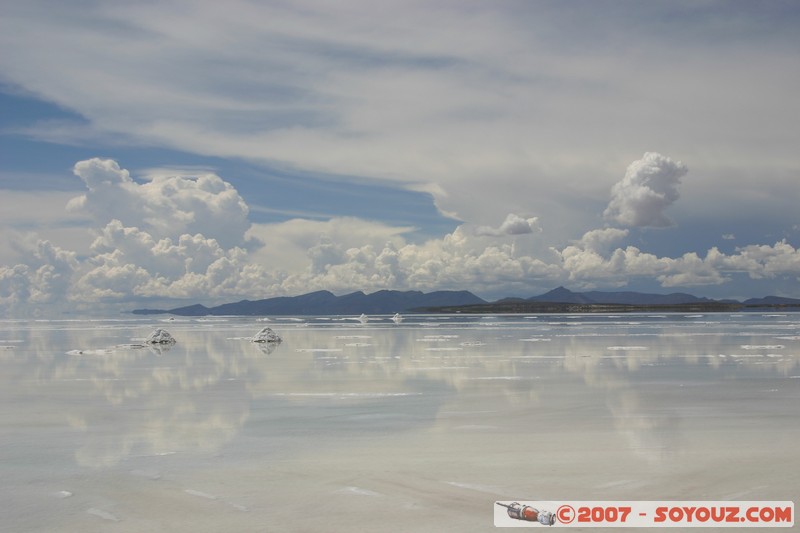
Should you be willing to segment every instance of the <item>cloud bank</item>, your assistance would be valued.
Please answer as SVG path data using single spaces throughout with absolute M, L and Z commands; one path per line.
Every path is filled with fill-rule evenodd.
M 714 246 L 702 254 L 690 252 L 674 257 L 657 256 L 628 243 L 632 229 L 608 227 L 587 230 L 580 238 L 563 247 L 541 247 L 539 219 L 509 214 L 498 228 L 464 225 L 449 234 L 420 243 L 409 242 L 405 236 L 410 229 L 353 218 L 335 218 L 328 221 L 296 220 L 271 224 L 249 224 L 247 205 L 233 186 L 215 174 L 161 176 L 139 183 L 113 160 L 90 159 L 76 163 L 74 170 L 86 187 L 86 193 L 71 200 L 66 207 L 90 214 L 96 225 L 89 255 L 83 256 L 43 239 L 19 243 L 22 253 L 20 263 L 0 267 L 0 307 L 8 314 L 31 312 L 41 305 L 83 307 L 102 304 L 121 305 L 132 301 L 217 303 L 237 299 L 299 294 L 321 289 L 342 293 L 356 290 L 403 289 L 428 290 L 481 288 L 482 295 L 524 295 L 565 283 L 577 288 L 622 287 L 639 280 L 655 280 L 664 288 L 722 285 L 743 274 L 753 280 L 787 277 L 798 281 L 800 251 L 783 239 L 771 245 L 747 245 L 725 254 Z M 662 210 L 677 198 L 677 186 L 687 167 L 659 154 L 649 153 L 629 166 L 624 179 L 614 188 L 609 208 L 631 224 L 651 224 L 663 219 Z

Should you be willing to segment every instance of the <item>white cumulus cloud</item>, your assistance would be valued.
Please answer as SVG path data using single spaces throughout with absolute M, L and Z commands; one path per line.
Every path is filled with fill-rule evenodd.
M 0 48 L 15 52 L 0 55 L 4 82 L 82 117 L 78 120 L 33 122 L 21 134 L 37 139 L 87 146 L 129 142 L 207 156 L 228 157 L 328 174 L 339 179 L 382 181 L 431 192 L 440 211 L 472 223 L 490 226 L 510 212 L 534 212 L 544 220 L 563 219 L 546 233 L 552 244 L 565 242 L 586 229 L 602 207 L 585 207 L 619 178 L 617 169 L 650 144 L 680 153 L 705 180 L 695 199 L 727 217 L 754 192 L 768 191 L 749 211 L 775 218 L 775 204 L 796 205 L 797 113 L 793 105 L 799 81 L 793 3 L 709 2 L 698 9 L 693 2 L 587 3 L 580 16 L 566 3 L 445 1 L 327 2 L 296 0 L 291 2 L 209 1 L 164 0 L 157 2 L 86 2 L 77 11 L 56 0 L 5 2 L 0 23 Z M 671 193 L 649 183 L 635 189 L 632 184 L 616 196 L 607 217 L 627 226 L 664 226 Z M 157 238 L 169 236 L 117 214 L 125 226 L 145 229 Z M 184 233 L 209 233 L 196 224 Z M 224 247 L 232 244 L 217 234 Z
M 475 229 L 475 234 L 481 236 L 491 236 L 522 235 L 541 231 L 537 217 L 524 218 L 524 217 L 511 213 L 507 217 L 498 229 L 488 226 L 480 226 Z
M 25 308 L 29 305 L 50 304 L 66 300 L 72 296 L 72 277 L 79 264 L 75 252 L 62 249 L 46 240 L 39 240 L 32 246 L 23 251 L 23 263 L 12 266 L 0 266 L 0 309 L 4 308 L 12 312 Z
M 551 246 L 534 239 L 498 239 L 487 246 L 486 236 L 502 237 L 540 232 L 539 220 L 510 213 L 499 227 L 477 227 L 467 222 L 444 236 L 411 243 L 412 227 L 401 227 L 347 216 L 321 221 L 297 219 L 275 224 L 250 224 L 247 205 L 233 186 L 211 172 L 152 174 L 147 181 L 136 180 L 113 160 L 92 159 L 75 164 L 75 173 L 84 183 L 88 192 L 70 202 L 70 209 L 83 211 L 94 223 L 92 244 L 80 253 L 32 236 L 17 244 L 17 264 L 0 267 L 0 308 L 13 314 L 42 305 L 85 306 L 99 304 L 128 304 L 131 300 L 181 303 L 189 301 L 212 304 L 244 298 L 255 299 L 281 295 L 295 295 L 323 289 L 339 293 L 352 291 L 470 289 L 482 295 L 526 295 L 567 283 L 576 288 L 624 286 L 634 281 L 657 282 L 663 287 L 711 286 L 727 283 L 736 276 L 760 280 L 797 278 L 800 271 L 800 251 L 785 239 L 772 245 L 746 245 L 727 255 L 714 246 L 705 253 L 688 252 L 676 257 L 659 256 L 625 242 L 632 230 L 612 227 L 588 230 L 567 245 Z M 630 166 L 625 180 L 615 186 L 612 204 L 639 225 L 654 224 L 677 195 L 676 186 L 686 167 L 652 152 Z M 247 245 L 256 241 L 264 244 L 259 248 Z M 640 204 L 632 199 L 649 198 Z
M 674 223 L 664 214 L 665 210 L 679 198 L 678 187 L 681 178 L 688 172 L 688 168 L 681 162 L 654 152 L 646 152 L 642 158 L 630 164 L 627 169 L 624 178 L 613 186 L 611 200 L 604 213 L 605 218 L 630 227 L 661 227 L 670 226 Z
M 153 176 L 148 182 L 138 183 L 114 160 L 94 158 L 76 163 L 73 171 L 86 185 L 88 192 L 71 200 L 68 206 L 69 210 L 90 214 L 99 224 L 104 225 L 114 219 L 118 220 L 126 227 L 138 227 L 157 239 L 168 237 L 175 239 L 184 234 L 197 234 L 212 235 L 224 247 L 244 245 L 245 235 L 250 226 L 247 205 L 233 186 L 212 173 L 189 176 L 182 174 L 171 176 L 161 174 Z

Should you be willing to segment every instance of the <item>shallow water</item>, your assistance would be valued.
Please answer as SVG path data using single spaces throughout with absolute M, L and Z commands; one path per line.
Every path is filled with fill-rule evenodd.
M 348 317 L 315 317 L 190 319 L 126 318 L 114 320 L 0 321 L 0 531 L 134 532 L 303 531 L 485 531 L 492 528 L 495 500 L 800 500 L 800 314 L 649 314 L 638 315 L 436 316 L 408 315 L 400 326 L 381 316 L 362 324 Z M 156 327 L 166 328 L 179 342 L 161 349 L 134 347 Z M 284 339 L 277 347 L 251 343 L 246 339 L 268 324 Z

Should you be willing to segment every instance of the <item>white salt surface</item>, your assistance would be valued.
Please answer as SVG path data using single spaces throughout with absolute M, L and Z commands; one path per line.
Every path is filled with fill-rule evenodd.
M 778 350 L 783 349 L 786 347 L 783 345 L 741 345 L 741 349 L 752 350 Z
M 486 343 L 479 341 L 468 341 L 460 343 L 461 346 L 468 347 L 479 347 L 484 346 L 487 344 Z
M 120 520 L 116 516 L 109 512 L 100 509 L 94 508 L 90 508 L 86 512 L 90 515 L 109 521 L 117 522 Z
M 345 494 L 349 494 L 361 496 L 367 496 L 372 497 L 383 496 L 379 493 L 368 489 L 352 486 L 348 486 L 338 490 L 337 493 Z
M 132 317 L 130 321 L 0 321 L 0 339 L 14 339 L 13 348 L 0 359 L 0 475 L 0 531 L 119 532 L 313 531 L 338 532 L 480 532 L 492 530 L 495 500 L 711 500 L 735 498 L 800 501 L 800 424 L 800 339 L 796 325 L 800 316 L 707 315 L 701 320 L 671 314 L 626 316 L 621 320 L 600 316 L 491 317 L 491 323 L 472 316 L 424 317 L 439 324 L 438 335 L 426 337 L 427 325 L 410 314 L 401 325 L 376 316 L 366 336 L 348 334 L 362 326 L 328 317 L 302 319 L 309 327 L 295 328 L 296 320 L 274 319 L 270 324 L 285 340 L 265 357 L 260 345 L 228 340 L 258 330 L 259 318 L 228 318 L 226 322 L 173 322 L 179 343 L 166 349 L 126 349 L 130 339 L 145 337 L 153 324 Z M 542 337 L 546 327 L 548 342 L 519 342 Z
M 184 493 L 185 492 L 190 495 L 199 497 L 211 500 L 216 500 L 217 498 L 216 496 L 200 491 L 192 489 L 185 489 Z
M 605 349 L 613 351 L 642 351 L 650 349 L 645 346 L 609 346 Z

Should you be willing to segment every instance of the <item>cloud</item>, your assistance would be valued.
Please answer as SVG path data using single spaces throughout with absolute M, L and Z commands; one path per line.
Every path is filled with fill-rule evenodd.
M 69 201 L 66 208 L 88 218 L 96 224 L 95 236 L 86 258 L 81 258 L 73 251 L 64 250 L 43 239 L 31 240 L 30 236 L 17 243 L 21 262 L 11 267 L 3 267 L 1 273 L 0 303 L 9 310 L 49 303 L 72 304 L 98 302 L 118 302 L 133 298 L 165 299 L 208 298 L 215 299 L 256 292 L 263 296 L 274 282 L 268 272 L 249 260 L 246 245 L 251 247 L 257 240 L 247 233 L 250 228 L 247 205 L 232 185 L 211 173 L 166 175 L 152 172 L 149 181 L 138 183 L 115 161 L 96 158 L 75 163 L 74 172 L 83 182 L 88 192 Z
M 606 251 L 611 245 L 623 239 L 628 236 L 628 230 L 613 228 L 605 228 L 587 231 L 577 243 L 577 246 L 582 249 L 598 252 Z
M 737 249 L 736 253 L 727 255 L 712 247 L 704 256 L 690 251 L 676 258 L 658 256 L 633 246 L 615 247 L 629 234 L 627 229 L 608 228 L 589 231 L 579 240 L 561 250 L 551 249 L 549 253 L 529 254 L 510 244 L 485 247 L 462 226 L 441 239 L 433 239 L 421 244 L 405 243 L 401 240 L 381 246 L 371 245 L 345 248 L 324 237 L 309 251 L 310 265 L 303 270 L 290 273 L 281 279 L 278 285 L 285 294 L 293 294 L 318 289 L 327 289 L 336 292 L 360 289 L 370 291 L 387 288 L 426 290 L 447 288 L 482 287 L 488 293 L 523 294 L 565 283 L 586 288 L 625 286 L 633 282 L 655 280 L 663 287 L 708 287 L 729 282 L 735 274 L 746 273 L 753 279 L 795 276 L 800 272 L 800 252 L 783 240 L 772 246 L 754 246 Z
M 605 218 L 630 227 L 661 227 L 670 226 L 674 223 L 662 212 L 679 198 L 678 187 L 680 180 L 689 170 L 685 165 L 655 152 L 648 152 L 639 160 L 635 161 L 628 166 L 624 178 L 612 187 L 612 198 L 604 213 Z
M 588 247 L 570 246 L 560 252 L 564 269 L 570 280 L 593 285 L 624 285 L 632 278 L 654 278 L 664 287 L 691 287 L 717 285 L 729 282 L 735 274 L 746 274 L 752 279 L 773 279 L 781 277 L 800 279 L 800 250 L 783 240 L 771 245 L 753 245 L 737 248 L 734 254 L 724 254 L 715 247 L 710 248 L 703 257 L 692 251 L 675 258 L 661 257 L 645 252 L 633 246 L 617 249 L 605 256 Z
M 737 248 L 735 255 L 729 256 L 719 255 L 719 261 L 722 266 L 733 271 L 745 272 L 753 279 L 774 278 L 780 276 L 791 276 L 800 282 L 800 249 L 793 246 L 784 239 L 772 245 L 750 245 Z
M 92 218 L 79 213 L 69 214 L 64 212 L 64 207 L 74 196 L 75 192 L 41 190 L 27 191 L 0 189 L 3 201 L 3 208 L 0 212 L 0 224 L 5 228 L 10 227 L 22 230 L 27 229 L 39 230 L 67 226 L 88 225 Z M 41 181 L 48 180 L 44 176 Z M 35 175 L 32 180 L 38 179 Z
M 112 220 L 103 230 L 91 247 L 96 254 L 84 263 L 80 274 L 75 281 L 74 297 L 84 301 L 123 300 L 127 297 L 158 299 L 177 299 L 198 298 L 215 300 L 242 295 L 265 296 L 274 281 L 269 273 L 261 267 L 250 262 L 245 249 L 239 247 L 223 248 L 216 239 L 197 234 L 183 234 L 174 241 L 168 237 L 157 239 L 149 233 L 138 228 L 125 226 L 118 220 Z
M 42 305 L 82 306 L 137 301 L 221 303 L 244 297 L 251 299 L 300 294 L 322 289 L 340 293 L 358 290 L 400 289 L 429 290 L 469 288 L 483 295 L 526 295 L 567 283 L 577 288 L 623 286 L 638 281 L 657 282 L 663 287 L 719 286 L 744 273 L 754 280 L 797 278 L 800 271 L 800 251 L 784 239 L 772 245 L 748 245 L 726 254 L 713 246 L 703 255 L 691 251 L 674 258 L 659 256 L 626 243 L 630 229 L 608 227 L 589 230 L 565 247 L 546 246 L 535 239 L 505 239 L 487 246 L 485 236 L 525 235 L 539 230 L 538 219 L 509 214 L 499 228 L 478 228 L 466 223 L 442 237 L 411 243 L 412 227 L 400 227 L 349 217 L 318 221 L 298 219 L 274 224 L 249 224 L 247 206 L 234 187 L 212 173 L 157 173 L 141 184 L 112 160 L 90 159 L 74 166 L 88 192 L 71 202 L 70 209 L 80 209 L 97 224 L 88 253 L 79 254 L 46 240 L 28 237 L 17 243 L 19 263 L 0 267 L 0 309 L 19 314 Z M 648 168 L 670 168 L 659 155 Z M 226 206 L 230 207 L 232 222 L 223 220 Z M 244 246 L 257 241 L 264 244 L 260 248 Z M 635 164 L 631 175 L 641 175 Z
M 301 271 L 309 267 L 314 271 L 320 271 L 328 264 L 334 264 L 344 259 L 346 250 L 369 245 L 378 249 L 389 243 L 401 247 L 407 245 L 405 236 L 415 229 L 409 226 L 392 226 L 379 222 L 366 220 L 355 217 L 335 217 L 325 221 L 301 219 L 294 219 L 279 223 L 265 224 L 253 224 L 247 236 L 264 243 L 264 246 L 250 253 L 250 260 L 272 270 L 287 272 Z
M 634 279 L 656 279 L 663 287 L 719 285 L 730 280 L 718 263 L 717 250 L 710 250 L 706 258 L 701 258 L 694 252 L 685 254 L 678 258 L 659 257 L 642 251 L 636 247 L 617 248 L 608 256 L 604 256 L 593 250 L 571 246 L 562 251 L 563 266 L 570 281 L 587 288 L 610 286 L 622 287 Z
M 425 290 L 452 289 L 479 286 L 492 290 L 503 290 L 540 282 L 548 285 L 559 276 L 560 268 L 536 258 L 519 254 L 513 244 L 485 247 L 476 241 L 461 227 L 440 239 L 431 239 L 421 244 L 390 242 L 382 246 L 368 245 L 344 249 L 327 240 L 323 240 L 311 250 L 313 261 L 310 267 L 301 272 L 290 273 L 281 284 L 289 294 L 296 294 L 298 290 L 324 289 L 336 291 L 360 289 L 370 291 L 387 288 Z
M 112 160 L 92 159 L 74 166 L 86 189 L 65 216 L 55 194 L 3 195 L 2 223 L 14 229 L 0 237 L 6 301 L 115 301 L 162 296 L 197 300 L 295 294 L 315 288 L 342 290 L 381 288 L 468 288 L 483 294 L 536 290 L 567 282 L 601 285 L 656 279 L 664 285 L 724 283 L 733 276 L 767 279 L 798 276 L 794 244 L 755 245 L 724 254 L 714 251 L 717 242 L 681 219 L 680 231 L 648 232 L 646 242 L 627 243 L 633 228 L 667 227 L 681 188 L 681 207 L 701 223 L 771 244 L 796 221 L 798 120 L 785 103 L 795 101 L 798 83 L 795 7 L 711 1 L 698 8 L 688 3 L 592 4 L 579 14 L 558 4 L 428 1 L 270 2 L 198 0 L 187 10 L 184 1 L 89 3 L 77 10 L 53 0 L 7 3 L 0 18 L 0 48 L 15 52 L 0 55 L 3 82 L 25 96 L 31 112 L 40 100 L 67 112 L 26 117 L 24 109 L 2 133 L 23 136 L 32 148 L 39 139 L 109 152 L 123 145 L 153 164 L 176 149 L 184 160 L 197 156 L 245 160 L 250 168 L 291 169 L 292 179 L 310 175 L 357 184 L 372 183 L 430 193 L 439 212 L 465 224 L 457 230 L 421 243 L 413 214 L 401 224 L 341 217 L 324 221 L 290 220 L 275 224 L 250 224 L 248 206 L 234 186 L 207 169 L 129 173 Z M 94 231 L 79 247 L 55 232 L 63 221 Z M 687 167 L 659 154 L 649 153 L 620 172 L 651 145 L 691 163 L 694 179 L 681 183 Z M 279 208 L 282 214 L 308 212 L 301 197 Z M 37 237 L 73 258 L 38 252 Z M 251 203 L 274 209 L 268 192 Z M 741 205 L 758 224 L 743 228 Z M 8 235 L 32 239 L 15 248 Z M 595 229 L 602 214 L 613 228 Z M 670 258 L 651 252 L 679 247 Z
M 86 253 L 92 239 L 87 233 L 93 222 L 91 217 L 77 213 L 66 213 L 64 207 L 76 193 L 44 190 L 24 191 L 0 189 L 0 200 L 2 204 L 0 211 L 0 256 L 4 262 L 22 261 L 27 249 L 35 246 L 37 240 L 57 242 L 63 247 L 82 253 Z M 46 177 L 32 176 L 29 183 L 46 182 Z M 4 177 L 0 177 L 1 184 Z
M 661 257 L 632 246 L 613 248 L 613 244 L 626 236 L 626 231 L 612 228 L 591 231 L 573 245 L 538 256 L 522 253 L 512 244 L 480 246 L 477 238 L 460 228 L 441 239 L 433 239 L 421 244 L 408 243 L 398 236 L 382 245 L 368 244 L 346 248 L 324 234 L 316 234 L 316 244 L 308 248 L 302 268 L 282 269 L 279 260 L 271 266 L 254 263 L 243 248 L 222 249 L 214 239 L 184 234 L 177 242 L 167 238 L 157 240 L 137 228 L 126 228 L 118 221 L 111 221 L 94 244 L 95 255 L 84 260 L 49 243 L 40 241 L 26 264 L 0 268 L 0 305 L 10 312 L 45 303 L 86 304 L 124 302 L 134 298 L 158 301 L 198 301 L 209 304 L 244 297 L 252 299 L 281 295 L 293 295 L 324 289 L 339 293 L 360 290 L 400 289 L 431 290 L 483 287 L 485 294 L 525 295 L 565 283 L 577 288 L 622 287 L 638 280 L 657 280 L 663 288 L 719 285 L 730 281 L 735 274 L 746 274 L 753 279 L 771 279 L 789 276 L 797 279 L 800 268 L 800 250 L 781 240 L 773 245 L 753 245 L 737 249 L 734 254 L 725 254 L 713 247 L 704 256 L 691 252 L 675 258 Z M 337 224 L 358 224 L 356 219 Z
M 176 239 L 185 234 L 197 234 L 212 235 L 224 247 L 236 246 L 245 244 L 245 234 L 250 227 L 247 205 L 232 185 L 211 173 L 192 175 L 181 174 L 175 175 L 154 174 L 149 181 L 141 184 L 134 181 L 127 170 L 120 168 L 116 161 L 94 158 L 74 164 L 74 172 L 85 184 L 88 190 L 84 195 L 72 199 L 67 206 L 70 211 L 91 215 L 97 223 L 104 225 L 113 220 L 119 220 L 123 226 L 141 228 L 156 239 L 167 237 Z
M 495 228 L 487 226 L 480 226 L 475 229 L 475 234 L 481 236 L 493 236 L 520 235 L 529 234 L 535 232 L 541 232 L 538 222 L 538 217 L 524 218 L 513 213 L 508 215 L 499 228 Z
M 620 165 L 643 151 L 645 143 L 681 154 L 713 182 L 699 202 L 734 197 L 751 183 L 756 170 L 761 182 L 772 184 L 795 165 L 796 117 L 784 110 L 798 83 L 795 40 L 781 6 L 767 10 L 712 1 L 700 11 L 689 5 L 587 6 L 587 16 L 576 17 L 572 10 L 533 3 L 436 2 L 434 14 L 425 2 L 265 3 L 237 1 L 223 9 L 216 2 L 196 1 L 189 10 L 178 0 L 146 4 L 85 5 L 79 12 L 41 0 L 7 6 L 0 22 L 0 47 L 16 51 L 0 57 L 3 79 L 83 117 L 74 129 L 57 127 L 59 141 L 96 145 L 105 139 L 207 155 L 237 158 L 326 173 L 339 179 L 376 180 L 433 192 L 438 209 L 476 225 L 490 226 L 510 212 L 534 212 L 545 221 L 560 213 L 567 222 L 544 235 L 554 242 L 565 242 L 589 226 L 586 199 L 613 184 Z M 625 202 L 608 216 L 626 225 L 667 225 L 665 216 L 646 217 Z M 741 178 L 736 188 L 718 187 L 734 167 Z M 53 124 L 39 128 L 41 138 L 53 139 Z
M 0 266 L 0 309 L 5 308 L 9 313 L 26 309 L 29 305 L 52 304 L 65 301 L 71 296 L 73 276 L 79 265 L 75 252 L 64 250 L 45 240 L 40 240 L 23 251 L 22 263 L 12 266 Z

